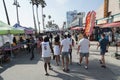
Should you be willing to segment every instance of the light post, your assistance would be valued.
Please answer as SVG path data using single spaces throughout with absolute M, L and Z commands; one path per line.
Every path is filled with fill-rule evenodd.
M 14 4 L 16 7 L 17 19 L 17 23 L 20 24 L 18 11 L 18 7 L 20 7 L 19 2 L 16 0 L 14 0 L 13 6 Z

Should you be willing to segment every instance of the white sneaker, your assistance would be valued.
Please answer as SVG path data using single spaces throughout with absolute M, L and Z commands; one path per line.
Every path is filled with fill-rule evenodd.
M 87 69 L 88 69 L 88 66 L 85 65 L 84 68 Z

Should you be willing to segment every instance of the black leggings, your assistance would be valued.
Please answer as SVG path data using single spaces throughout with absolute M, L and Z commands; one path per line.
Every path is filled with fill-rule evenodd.
M 72 50 L 71 48 L 69 52 L 70 56 L 70 60 L 72 60 Z

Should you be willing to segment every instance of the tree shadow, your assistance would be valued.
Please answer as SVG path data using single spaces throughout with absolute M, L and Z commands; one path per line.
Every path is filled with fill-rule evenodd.
M 84 60 L 83 63 L 81 66 L 79 65 L 75 62 L 74 61 L 72 65 L 69 65 L 70 71 L 69 73 L 64 72 L 60 72 L 63 70 L 61 68 L 61 71 L 53 70 L 56 74 L 57 72 L 57 75 L 50 75 L 50 76 L 58 78 L 61 78 L 63 80 L 90 80 L 88 79 L 93 80 L 118 80 L 115 78 L 119 77 L 113 73 L 109 67 L 109 66 L 106 68 L 102 68 L 100 62 L 99 64 L 99 60 L 98 59 L 94 59 L 90 60 L 90 62 L 87 71 L 84 67 Z M 106 64 L 114 67 L 119 67 L 117 65 L 109 64 L 108 63 Z M 53 65 L 55 64 L 53 63 L 52 63 Z
M 85 79 L 81 76 L 82 77 L 77 77 L 69 74 L 72 72 L 68 72 L 66 75 L 66 73 L 62 73 L 55 70 L 52 70 L 56 73 L 58 74 L 56 75 L 49 75 L 56 78 L 59 78 L 63 80 L 83 80 Z
M 0 80 L 5 80 L 1 77 L 0 75 Z
M 15 66 L 16 65 L 31 65 L 32 64 L 33 65 L 38 63 L 41 59 L 39 54 L 35 52 L 37 51 L 34 51 L 34 54 L 35 56 L 33 60 L 30 60 L 31 54 L 32 53 L 28 53 L 25 51 L 21 51 L 18 53 L 13 57 L 12 57 L 10 61 L 6 63 L 3 63 L 2 68 L 0 68 L 0 73 L 4 72 L 6 70 L 11 67 Z

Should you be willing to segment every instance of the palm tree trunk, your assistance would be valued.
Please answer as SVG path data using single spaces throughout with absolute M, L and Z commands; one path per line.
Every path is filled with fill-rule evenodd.
M 33 15 L 34 24 L 35 32 L 35 36 L 37 33 L 37 29 L 35 16 L 34 11 L 34 7 L 32 3 L 32 7 Z
M 3 1 L 5 11 L 8 24 L 10 25 L 9 17 L 8 14 L 5 2 L 4 0 Z
M 40 25 L 38 13 L 38 6 L 36 6 L 36 11 L 37 19 L 39 31 L 40 34 Z
M 42 11 L 41 9 L 42 17 L 42 18 L 43 30 L 45 28 L 44 25 L 44 20 L 43 11 L 43 7 L 41 7 Z

